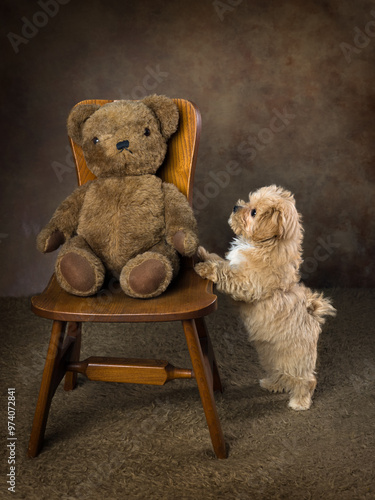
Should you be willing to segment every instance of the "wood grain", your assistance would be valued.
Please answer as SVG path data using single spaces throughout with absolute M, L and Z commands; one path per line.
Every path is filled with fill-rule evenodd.
M 67 338 L 70 339 L 73 345 L 71 354 L 70 358 L 70 362 L 79 361 L 81 345 L 81 336 L 82 324 L 77 322 L 69 322 L 67 328 Z M 68 372 L 65 377 L 64 390 L 68 391 L 72 390 L 76 387 L 77 383 L 77 374 L 72 372 Z
M 167 382 L 175 379 L 188 378 L 193 378 L 193 373 L 191 369 L 184 369 L 175 367 L 165 360 L 126 358 L 100 357 L 90 357 L 80 362 L 69 363 L 67 367 L 68 371 L 84 374 L 89 380 L 98 381 L 129 383 L 157 385 L 163 385 Z
M 65 323 L 58 321 L 54 321 L 44 369 L 42 380 L 33 423 L 28 450 L 28 457 L 36 457 L 42 447 L 44 435 L 51 403 L 55 391 L 61 379 L 58 373 L 60 371 L 57 362 L 63 343 Z
M 212 382 L 212 375 L 206 362 L 199 339 L 196 325 L 194 320 L 184 320 L 183 325 L 186 339 L 199 391 L 209 430 L 214 450 L 218 458 L 222 459 L 227 457 L 226 446 L 214 398 Z
M 181 270 L 177 278 L 161 296 L 151 299 L 136 299 L 126 296 L 116 283 L 110 289 L 106 289 L 92 297 L 80 297 L 69 294 L 62 289 L 57 282 L 55 275 L 53 275 L 45 291 L 31 299 L 33 312 L 37 315 L 50 319 L 54 319 L 66 321 L 113 322 L 149 322 L 158 321 L 162 322 L 196 318 L 212 313 L 217 309 L 217 297 L 212 292 L 213 282 L 200 278 L 192 268 L 186 268 Z

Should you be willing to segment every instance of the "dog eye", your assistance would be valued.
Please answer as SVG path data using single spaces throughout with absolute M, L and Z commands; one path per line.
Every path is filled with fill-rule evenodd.
M 256 209 L 252 209 L 251 212 L 251 216 L 254 217 L 255 217 L 257 212 Z
M 99 140 L 97 137 L 94 137 L 92 140 L 93 143 L 96 144 L 100 141 Z
M 144 135 L 147 136 L 149 136 L 151 134 L 150 129 L 146 127 L 144 131 Z

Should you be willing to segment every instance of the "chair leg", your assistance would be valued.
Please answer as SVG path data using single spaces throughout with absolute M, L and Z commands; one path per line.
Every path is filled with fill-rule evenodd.
M 43 441 L 51 402 L 56 389 L 65 373 L 65 369 L 63 365 L 65 361 L 62 357 L 64 345 L 63 344 L 66 322 L 54 321 L 43 374 L 40 390 L 35 413 L 28 449 L 28 457 L 36 457 L 40 451 L 43 445 Z
M 67 338 L 72 338 L 73 345 L 69 362 L 79 362 L 80 358 L 81 340 L 81 323 L 73 322 L 69 322 L 67 329 Z M 77 384 L 77 379 L 78 373 L 68 371 L 65 376 L 64 391 L 74 390 Z
M 219 372 L 218 369 L 214 352 L 212 345 L 205 322 L 203 317 L 195 320 L 196 325 L 199 337 L 203 352 L 210 366 L 211 371 L 213 376 L 213 390 L 223 392 L 223 390 Z
M 218 458 L 227 458 L 227 453 L 224 438 L 219 419 L 214 398 L 212 382 L 212 374 L 207 363 L 205 361 L 205 357 L 203 353 L 195 320 L 182 320 L 186 339 L 198 387 L 210 434 L 214 450 Z

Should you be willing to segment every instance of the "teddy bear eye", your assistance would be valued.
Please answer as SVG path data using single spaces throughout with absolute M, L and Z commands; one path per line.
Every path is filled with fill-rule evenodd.
M 96 144 L 100 141 L 99 140 L 97 137 L 94 137 L 92 140 L 93 143 Z
M 256 209 L 252 209 L 251 212 L 251 216 L 254 217 L 255 217 L 257 212 Z
M 146 127 L 144 131 L 144 135 L 147 136 L 149 136 L 151 134 L 150 129 Z

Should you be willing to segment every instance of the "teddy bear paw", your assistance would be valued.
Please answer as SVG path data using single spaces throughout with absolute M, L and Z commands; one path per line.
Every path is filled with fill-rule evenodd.
M 194 233 L 190 232 L 186 232 L 182 230 L 178 230 L 173 237 L 173 246 L 181 255 L 186 256 L 192 256 L 196 253 L 198 246 L 198 239 Z
M 44 253 L 52 252 L 58 248 L 65 242 L 65 235 L 59 229 L 53 230 L 48 229 L 50 228 L 45 228 L 37 235 L 37 246 L 38 250 Z

